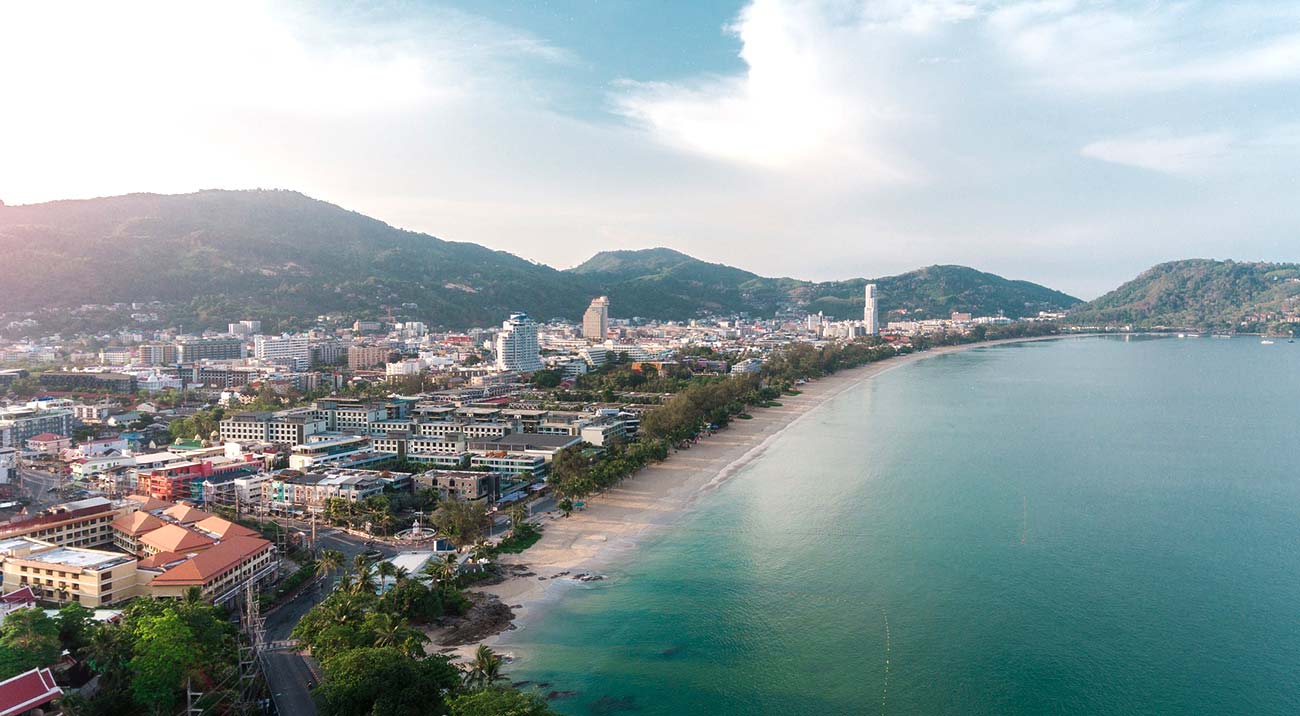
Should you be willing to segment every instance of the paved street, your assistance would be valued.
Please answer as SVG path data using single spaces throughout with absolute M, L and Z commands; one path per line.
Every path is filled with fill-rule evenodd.
M 290 650 L 265 653 L 264 673 L 278 713 L 286 716 L 311 715 L 317 713 L 310 689 L 317 681 L 302 655 Z M 273 641 L 289 639 L 293 628 L 310 609 L 326 597 L 340 576 L 332 575 L 326 580 L 321 580 L 309 586 L 294 599 L 271 611 L 265 618 L 266 640 Z M 335 549 L 341 551 L 349 564 L 354 556 L 370 549 L 365 540 L 331 528 L 317 527 L 317 544 L 320 549 Z M 280 524 L 310 534 L 310 524 L 299 520 L 277 519 Z M 390 557 L 394 550 L 377 542 L 374 547 Z

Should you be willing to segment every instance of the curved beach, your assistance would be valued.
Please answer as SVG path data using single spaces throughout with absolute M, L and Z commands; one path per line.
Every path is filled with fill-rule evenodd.
M 476 590 L 495 595 L 515 610 L 514 626 L 521 628 L 544 612 L 546 604 L 562 595 L 566 587 L 580 583 L 570 577 L 588 573 L 598 574 L 631 553 L 643 539 L 679 519 L 688 511 L 699 496 L 717 487 L 754 459 L 758 458 L 779 434 L 818 406 L 862 381 L 917 360 L 969 349 L 1008 343 L 1060 339 L 1060 335 L 949 346 L 904 355 L 844 371 L 804 384 L 798 396 L 782 396 L 779 407 L 754 409 L 750 420 L 733 420 L 727 428 L 702 439 L 688 450 L 675 451 L 666 461 L 646 467 L 619 486 L 586 500 L 586 508 L 566 518 L 556 511 L 538 515 L 544 530 L 543 538 L 522 554 L 502 556 L 502 564 L 527 566 L 526 576 L 513 576 L 501 583 Z M 508 632 L 489 638 L 486 643 L 498 645 Z M 472 646 L 459 649 L 468 653 Z

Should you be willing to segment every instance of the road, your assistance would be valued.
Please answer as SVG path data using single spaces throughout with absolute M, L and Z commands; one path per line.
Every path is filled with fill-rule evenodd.
M 263 662 L 265 677 L 278 713 L 284 716 L 315 715 L 317 710 L 310 691 L 317 681 L 304 656 L 292 651 L 266 652 Z M 308 586 L 294 599 L 269 612 L 265 618 L 266 639 L 271 642 L 289 639 L 293 629 L 305 614 L 328 595 L 340 576 L 332 575 Z M 365 540 L 331 528 L 317 527 L 317 544 L 320 549 L 336 549 L 344 554 L 348 563 L 358 554 L 370 549 Z M 299 520 L 275 519 L 284 526 L 310 534 L 310 524 Z M 377 542 L 374 546 L 387 557 L 393 553 L 393 549 Z

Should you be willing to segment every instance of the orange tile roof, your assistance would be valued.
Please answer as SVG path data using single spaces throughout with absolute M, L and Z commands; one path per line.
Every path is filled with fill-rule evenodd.
M 142 559 L 138 561 L 137 566 L 145 569 L 164 568 L 168 565 L 187 559 L 187 555 L 175 552 L 160 552 L 151 556 Z
M 130 495 L 125 497 L 126 500 L 139 503 L 138 510 L 149 512 L 154 512 L 172 507 L 173 503 L 165 501 L 146 495 Z
M 147 512 L 137 511 L 118 518 L 110 525 L 113 529 L 131 536 L 136 536 L 159 528 L 166 524 L 162 520 Z
M 214 534 L 221 539 L 238 536 L 243 537 L 259 537 L 259 532 L 249 528 L 213 515 L 196 523 L 191 526 L 208 534 Z
M 205 512 L 185 503 L 179 503 L 162 512 L 183 525 L 189 525 L 212 516 L 210 513 Z
M 171 568 L 153 580 L 152 585 L 205 585 L 229 569 L 271 547 L 271 543 L 264 539 L 248 537 L 233 537 L 217 544 L 181 564 Z
M 148 546 L 158 551 L 182 552 L 206 549 L 214 543 L 213 539 L 175 524 L 166 524 L 161 527 L 141 535 L 139 540 L 142 545 Z

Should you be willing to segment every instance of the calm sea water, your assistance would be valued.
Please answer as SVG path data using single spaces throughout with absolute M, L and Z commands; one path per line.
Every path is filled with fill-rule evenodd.
M 1300 471 L 1295 464 L 1300 427 L 1300 345 L 1210 339 L 1078 339 L 982 348 L 908 364 L 853 388 L 792 427 L 770 449 L 614 575 L 611 581 L 571 589 L 542 622 L 514 634 L 513 645 L 526 657 L 512 666 L 512 676 L 578 692 L 554 704 L 569 714 L 1253 714 L 1300 714 Z

